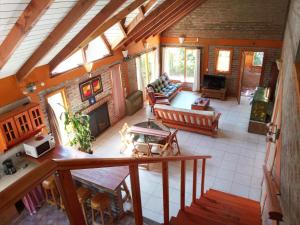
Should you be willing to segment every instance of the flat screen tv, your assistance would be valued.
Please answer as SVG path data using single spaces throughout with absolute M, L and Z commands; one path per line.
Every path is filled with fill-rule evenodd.
M 203 83 L 203 87 L 205 88 L 218 90 L 224 88 L 225 88 L 225 84 L 226 80 L 225 76 L 221 75 L 211 75 L 205 74 L 204 76 Z

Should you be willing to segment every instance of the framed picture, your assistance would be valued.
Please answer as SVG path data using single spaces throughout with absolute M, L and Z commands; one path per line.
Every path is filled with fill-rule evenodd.
M 102 80 L 101 81 L 101 76 L 98 76 L 83 82 L 79 84 L 79 87 L 82 101 L 85 101 L 95 96 L 103 91 Z
M 100 75 L 99 77 L 97 77 L 93 79 L 92 78 L 91 85 L 92 83 L 92 88 L 94 96 L 102 92 L 103 90 L 102 83 Z

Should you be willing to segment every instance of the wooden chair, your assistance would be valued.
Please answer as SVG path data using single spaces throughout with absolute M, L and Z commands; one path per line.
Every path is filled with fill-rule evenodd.
M 60 207 L 59 196 L 56 185 L 54 176 L 51 176 L 42 182 L 42 186 L 45 194 L 46 200 L 49 204 L 54 205 L 58 207 Z
M 148 90 L 147 88 L 147 92 L 150 108 L 151 106 L 151 112 L 155 112 L 153 110 L 155 104 L 157 104 L 170 105 L 170 101 L 169 101 L 168 97 L 164 96 L 165 95 L 160 95 L 156 93 L 155 93 L 152 91 L 148 91 Z
M 121 191 L 125 192 L 125 195 L 122 199 L 122 201 L 123 203 L 127 201 L 127 200 L 131 200 L 131 197 L 130 192 L 126 183 L 125 180 L 124 180 L 121 185 Z
M 178 130 L 176 129 L 170 136 L 168 139 L 168 141 L 169 147 L 174 155 L 180 155 L 181 155 L 180 148 L 178 143 L 177 134 Z M 177 149 L 176 154 L 174 154 L 175 147 Z
M 137 158 L 146 157 L 152 157 L 151 149 L 150 144 L 146 143 L 136 142 L 134 144 L 133 153 L 132 151 L 132 156 Z M 149 170 L 149 164 L 144 165 L 146 166 L 147 170 Z
M 112 224 L 113 220 L 112 212 L 111 207 L 111 202 L 110 197 L 103 193 L 98 193 L 100 194 L 96 194 L 91 200 L 92 218 L 92 224 L 95 225 L 99 225 L 101 222 L 101 225 L 104 225 L 105 223 L 105 222 L 104 218 L 105 214 L 109 217 L 108 224 Z M 100 223 L 97 222 L 97 214 L 99 214 L 100 219 Z
M 89 197 L 90 199 L 91 193 L 88 189 L 87 189 L 83 187 L 79 187 L 76 191 L 77 192 L 77 196 L 83 212 L 84 216 L 84 217 L 86 224 L 88 224 L 87 215 L 86 202 Z
M 122 153 L 131 146 L 132 146 L 133 134 L 132 136 L 129 132 L 128 134 L 129 127 L 127 123 L 124 123 L 123 127 L 122 128 L 119 132 L 119 133 L 121 137 L 122 149 L 121 148 L 120 153 Z

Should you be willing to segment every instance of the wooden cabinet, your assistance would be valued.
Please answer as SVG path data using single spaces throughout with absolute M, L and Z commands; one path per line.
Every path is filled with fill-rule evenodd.
M 4 152 L 11 147 L 38 133 L 41 129 L 45 127 L 42 112 L 38 103 L 30 103 L 20 107 L 5 114 L 0 116 L 0 152 Z

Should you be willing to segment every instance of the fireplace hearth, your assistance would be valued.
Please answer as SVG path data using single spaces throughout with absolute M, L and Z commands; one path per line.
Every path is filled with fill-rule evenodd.
M 108 107 L 107 103 L 102 104 L 102 105 L 87 114 L 90 116 L 90 128 L 92 136 L 95 137 L 99 136 L 102 133 L 109 127 L 110 127 L 110 123 L 109 116 Z

